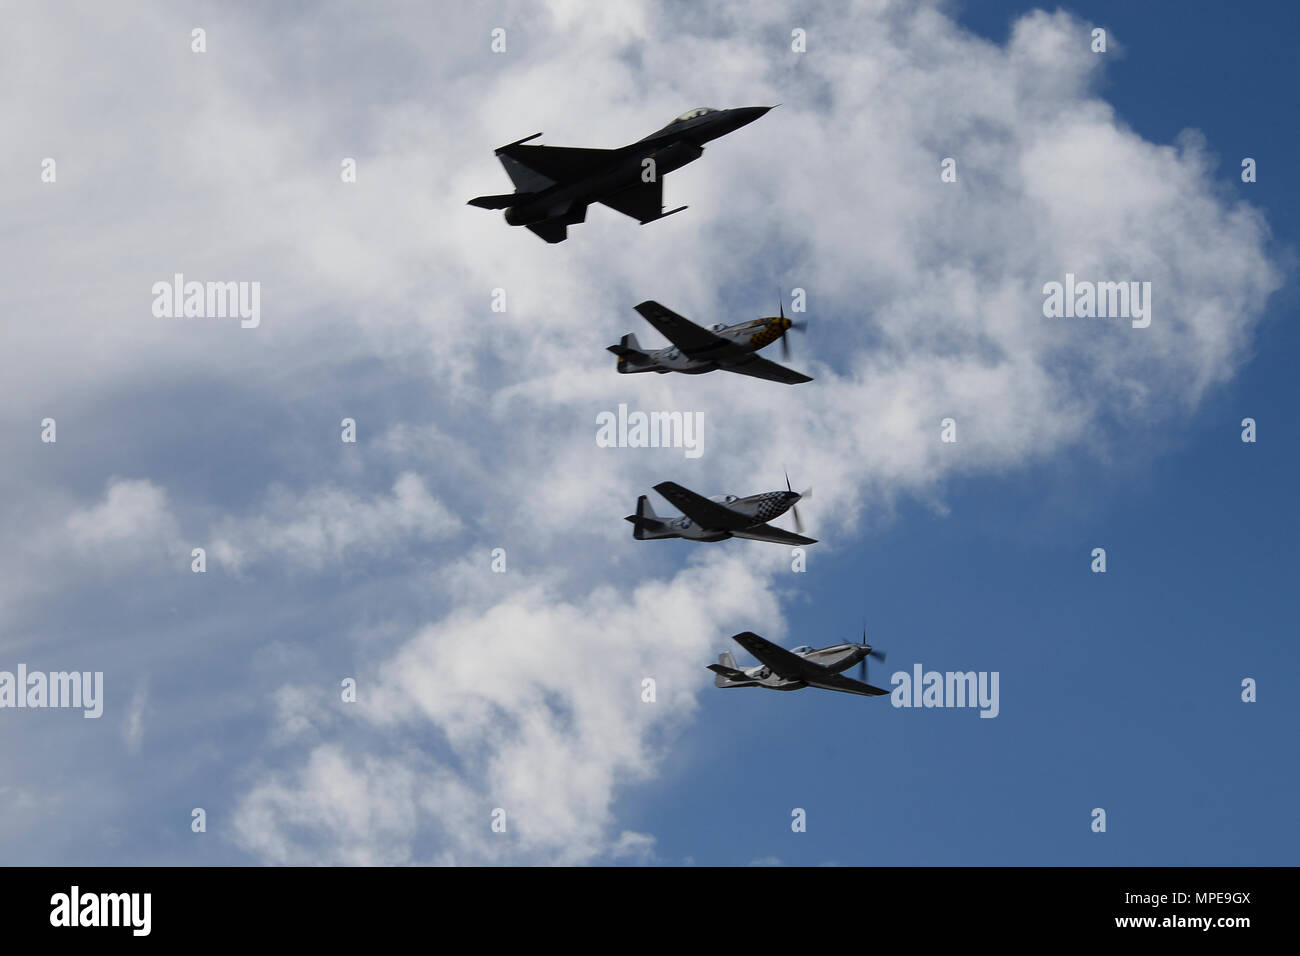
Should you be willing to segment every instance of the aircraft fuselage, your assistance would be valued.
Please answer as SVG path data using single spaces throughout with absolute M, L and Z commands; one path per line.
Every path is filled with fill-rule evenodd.
M 866 645 L 846 643 L 819 649 L 794 649 L 794 653 L 810 662 L 818 664 L 834 673 L 840 673 L 859 663 L 870 654 L 871 648 Z M 730 687 L 756 686 L 771 690 L 790 691 L 802 689 L 808 686 L 805 681 L 786 679 L 775 673 L 766 665 L 760 664 L 752 667 L 736 668 L 745 674 L 745 679 L 731 678 Z
M 800 495 L 791 491 L 775 491 L 740 498 L 733 495 L 710 496 L 710 500 L 718 503 L 730 510 L 753 519 L 750 527 L 771 521 L 787 511 L 800 499 Z M 683 515 L 676 518 L 663 520 L 667 528 L 681 537 L 694 540 L 711 542 L 724 540 L 733 536 L 731 531 L 703 527 L 688 517 Z
M 727 134 L 759 118 L 768 111 L 769 107 L 745 107 L 725 110 L 711 110 L 688 119 L 679 119 L 636 142 L 610 152 L 610 164 L 590 172 L 573 182 L 559 183 L 537 192 L 530 193 L 518 203 L 505 208 L 505 221 L 512 226 L 526 226 L 552 221 L 570 224 L 584 222 L 587 206 L 623 191 L 661 180 L 667 173 L 679 169 L 702 156 L 704 144 Z
M 632 358 L 620 364 L 620 371 L 627 373 L 647 372 L 701 374 L 722 368 L 725 360 L 756 352 L 779 339 L 784 331 L 792 328 L 792 322 L 787 316 L 761 318 L 726 327 L 714 327 L 710 331 L 728 341 L 727 345 L 712 352 L 685 353 L 675 346 L 643 351 L 647 359 Z

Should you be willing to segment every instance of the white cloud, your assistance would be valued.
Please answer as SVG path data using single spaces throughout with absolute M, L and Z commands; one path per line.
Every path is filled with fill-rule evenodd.
M 458 529 L 460 522 L 430 494 L 420 476 L 406 472 L 396 479 L 389 496 L 376 496 L 368 500 L 339 488 L 318 488 L 298 497 L 283 489 L 273 490 L 262 512 L 249 518 L 227 520 L 217 529 L 211 553 L 221 562 L 237 570 L 254 561 L 274 560 L 316 568 L 351 557 L 388 556 L 396 547 L 443 538 Z
M 165 558 L 180 552 L 181 546 L 178 524 L 170 508 L 166 491 L 147 479 L 114 479 L 109 481 L 102 501 L 90 507 L 73 511 L 66 520 L 67 543 L 85 555 L 118 564 L 141 557 Z
M 140 752 L 143 741 L 145 728 L 145 718 L 148 707 L 148 697 L 147 688 L 142 684 L 132 695 L 129 705 L 126 724 L 124 730 L 124 738 L 129 752 L 136 754 Z
M 439 771 L 416 789 L 436 786 L 458 796 L 454 802 L 433 801 L 426 810 L 443 832 L 439 852 L 451 852 L 458 862 L 488 862 L 510 857 L 565 863 L 587 862 L 606 854 L 648 854 L 646 840 L 621 834 L 604 841 L 617 788 L 650 776 L 664 744 L 693 715 L 696 691 L 710 679 L 698 655 L 741 622 L 765 621 L 771 629 L 780 621 L 775 599 L 741 559 L 733 555 L 677 575 L 669 583 L 649 582 L 628 595 L 600 587 L 578 603 L 559 601 L 543 587 L 524 587 L 511 599 L 487 608 L 463 607 L 423 630 L 373 672 L 359 675 L 357 709 L 385 741 L 432 726 L 449 745 L 461 769 L 455 786 Z M 329 761 L 338 773 L 323 772 L 324 749 L 317 747 L 299 774 L 278 777 L 273 787 L 258 787 L 241 803 L 238 813 L 244 845 L 285 862 L 309 856 L 315 837 L 336 851 L 375 838 L 371 817 L 318 807 L 320 801 L 336 799 L 321 790 L 336 781 L 343 788 L 337 799 L 349 804 L 373 785 L 357 779 L 398 757 L 378 755 L 377 763 Z M 490 831 L 490 810 L 506 809 L 509 840 Z M 655 701 L 643 701 L 643 679 L 655 680 Z

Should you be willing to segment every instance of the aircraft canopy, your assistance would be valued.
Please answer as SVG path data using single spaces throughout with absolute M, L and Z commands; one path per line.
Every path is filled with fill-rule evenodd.
M 697 107 L 682 114 L 673 122 L 683 122 L 689 120 L 714 112 L 718 112 L 718 109 L 707 107 Z

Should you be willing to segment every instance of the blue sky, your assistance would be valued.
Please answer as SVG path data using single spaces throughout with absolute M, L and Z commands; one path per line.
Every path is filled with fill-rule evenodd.
M 1297 563 L 1292 430 L 1296 194 L 1286 177 L 1296 149 L 1295 28 L 1284 5 L 1190 15 L 1176 4 L 1099 4 L 1044 13 L 1022 4 L 713 4 L 704 12 L 649 1 L 597 6 L 489 4 L 451 11 L 434 28 L 427 4 L 249 9 L 199 3 L 135 9 L 19 7 L 23 27 L 0 41 L 0 99 L 13 129 L 0 153 L 0 192 L 12 213 L 0 253 L 19 277 L 3 289 L 8 341 L 0 356 L 0 535 L 0 668 L 103 670 L 105 714 L 0 710 L 0 861 L 20 863 L 1288 864 L 1296 862 L 1292 586 Z M 666 180 L 665 203 L 691 209 L 646 228 L 599 208 L 555 247 L 464 201 L 508 188 L 491 148 L 543 129 L 550 145 L 611 146 L 639 138 L 690 107 L 783 104 Z M 715 690 L 705 665 L 747 628 L 789 646 L 855 639 L 863 620 L 889 658 L 873 681 L 902 669 L 998 671 L 1001 711 L 907 710 L 850 695 Z M 651 297 L 705 324 L 764 316 L 797 287 L 807 292 L 809 326 L 790 362 L 817 380 L 794 389 L 735 376 L 617 376 L 605 347 L 627 331 L 660 345 L 631 307 Z M 815 495 L 801 507 L 816 544 L 801 575 L 784 548 L 753 542 L 634 542 L 622 517 L 659 480 L 743 495 L 780 487 L 783 469 Z M 1153 325 L 1044 319 L 1040 289 L 1064 275 L 1153 282 Z M 150 286 L 179 272 L 198 280 L 262 282 L 262 324 L 152 316 Z M 597 416 L 619 407 L 704 413 L 705 454 L 596 446 Z M 1092 23 L 1110 30 L 1111 53 L 1087 51 Z M 1258 160 L 1259 182 L 1239 182 L 1240 157 Z M 939 183 L 940 158 L 958 160 L 958 183 Z M 944 416 L 958 421 L 957 445 L 938 442 Z M 36 440 L 44 417 L 58 419 L 56 444 Z M 1089 573 L 1092 548 L 1107 549 L 1108 573 Z M 342 417 L 358 421 L 357 444 L 339 442 Z M 39 181 L 42 158 L 58 159 L 58 183 Z M 340 182 L 342 157 L 358 159 L 357 183 Z M 1242 678 L 1259 681 L 1258 703 L 1240 702 Z M 508 53 L 488 49 L 496 26 L 508 30 Z M 1238 439 L 1246 416 L 1258 420 L 1258 443 Z M 1094 806 L 1108 811 L 1106 834 L 1088 828 Z M 207 28 L 207 52 L 190 51 L 194 26 Z M 808 811 L 807 833 L 790 831 L 793 808 Z M 807 30 L 807 53 L 789 49 L 794 27 Z

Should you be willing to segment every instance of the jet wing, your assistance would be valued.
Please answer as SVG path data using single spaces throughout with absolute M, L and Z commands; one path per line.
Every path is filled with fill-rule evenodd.
M 801 535 L 774 527 L 769 524 L 761 524 L 739 530 L 735 529 L 729 529 L 734 537 L 792 545 L 805 545 L 816 543 L 816 539 L 812 539 Z
M 724 370 L 744 375 L 791 384 L 797 384 L 813 381 L 810 377 L 761 357 L 755 355 L 747 361 L 736 364 L 726 364 L 720 365 Z
M 811 668 L 804 659 L 752 632 L 742 632 L 731 637 L 754 657 L 784 679 L 791 680 L 807 680 L 805 672 Z
M 680 350 L 692 356 L 714 350 L 730 348 L 733 343 L 675 313 L 653 300 L 647 300 L 635 306 L 635 310 Z
M 670 481 L 666 481 L 655 485 L 654 489 L 672 504 L 703 528 L 727 530 L 737 533 L 735 529 L 744 527 L 754 519 L 738 513 Z
M 562 221 L 553 219 L 525 225 L 528 229 L 549 243 L 557 243 L 565 241 L 567 237 L 567 224 Z
M 824 689 L 868 696 L 881 696 L 889 694 L 889 691 L 846 677 L 840 674 L 831 674 L 814 678 L 806 677 L 801 677 L 808 686 Z
M 509 157 L 526 168 L 556 183 L 568 184 L 583 179 L 615 162 L 618 150 L 522 145 L 515 144 L 498 149 L 496 155 Z M 503 163 L 514 180 L 514 174 L 503 159 Z
M 653 182 L 640 184 L 620 191 L 598 201 L 621 213 L 637 220 L 643 224 L 664 217 L 662 198 L 662 179 L 657 179 Z

